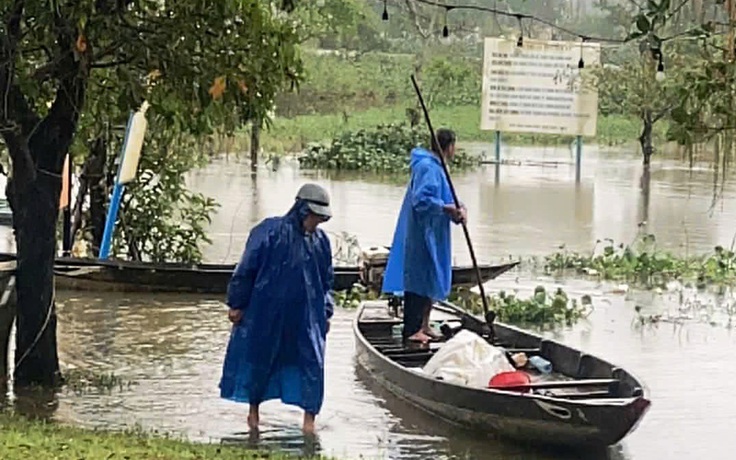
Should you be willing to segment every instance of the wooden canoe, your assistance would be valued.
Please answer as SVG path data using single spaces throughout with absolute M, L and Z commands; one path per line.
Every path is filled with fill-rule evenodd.
M 158 264 L 145 262 L 59 257 L 55 263 L 56 286 L 61 289 L 89 291 L 144 292 L 169 292 L 215 294 L 225 294 L 235 264 L 205 264 L 187 265 L 171 263 Z M 359 267 L 335 266 L 335 290 L 345 290 L 362 281 L 361 271 Z M 484 265 L 480 267 L 482 280 L 487 281 L 495 278 L 517 266 L 518 261 L 497 265 Z M 473 267 L 463 266 L 453 267 L 453 285 L 469 285 L 475 283 L 475 273 Z M 0 261 L 16 261 L 16 255 L 8 253 L 0 253 Z
M 358 366 L 371 378 L 388 391 L 418 408 L 465 428 L 532 445 L 578 449 L 599 448 L 616 444 L 635 428 L 650 406 L 644 386 L 630 373 L 599 358 L 516 328 L 498 323 L 494 325 L 496 344 L 511 353 L 522 351 L 530 355 L 539 355 L 551 362 L 557 374 L 542 376 L 531 371 L 532 383 L 521 392 L 522 388 L 502 390 L 470 387 L 440 380 L 422 372 L 422 367 L 441 346 L 442 342 L 421 346 L 415 345 L 405 346 L 392 330 L 402 324 L 385 300 L 363 302 L 354 323 Z M 458 308 L 446 303 L 435 305 L 432 319 L 466 325 L 478 331 L 484 325 L 478 318 L 460 313 Z

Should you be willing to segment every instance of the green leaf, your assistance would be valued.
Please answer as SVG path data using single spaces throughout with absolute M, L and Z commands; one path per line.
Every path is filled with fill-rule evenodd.
M 645 34 L 639 31 L 633 31 L 627 36 L 625 40 L 628 41 L 634 40 L 639 38 L 643 36 Z
M 651 24 L 649 20 L 645 15 L 641 14 L 636 17 L 635 22 L 638 30 L 643 34 L 647 34 L 651 29 Z

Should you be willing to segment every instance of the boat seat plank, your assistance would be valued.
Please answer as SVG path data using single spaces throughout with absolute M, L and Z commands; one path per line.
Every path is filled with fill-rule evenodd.
M 503 388 L 504 390 L 509 389 L 524 389 L 528 388 L 533 389 L 556 389 L 567 388 L 586 387 L 605 386 L 617 383 L 620 381 L 613 379 L 590 379 L 586 380 L 572 380 L 550 381 L 539 382 L 516 386 Z
M 590 392 L 562 393 L 552 393 L 551 396 L 558 398 L 572 399 L 575 400 L 587 399 L 600 398 L 604 398 L 609 396 L 612 394 L 608 391 L 592 391 Z

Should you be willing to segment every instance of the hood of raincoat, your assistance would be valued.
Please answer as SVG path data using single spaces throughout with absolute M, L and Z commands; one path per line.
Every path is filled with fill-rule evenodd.
M 309 206 L 307 201 L 299 199 L 297 199 L 285 216 L 286 218 L 297 225 L 299 229 L 304 230 L 304 221 L 310 212 Z
M 410 168 L 413 172 L 421 160 L 429 159 L 441 167 L 441 163 L 439 157 L 434 153 L 427 149 L 423 147 L 415 147 L 410 154 Z

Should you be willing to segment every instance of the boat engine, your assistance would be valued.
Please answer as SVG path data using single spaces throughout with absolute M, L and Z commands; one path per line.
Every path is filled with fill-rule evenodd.
M 362 251 L 360 258 L 360 274 L 361 280 L 365 286 L 376 291 L 380 291 L 382 285 L 383 275 L 387 265 L 389 254 L 389 247 L 372 247 Z

